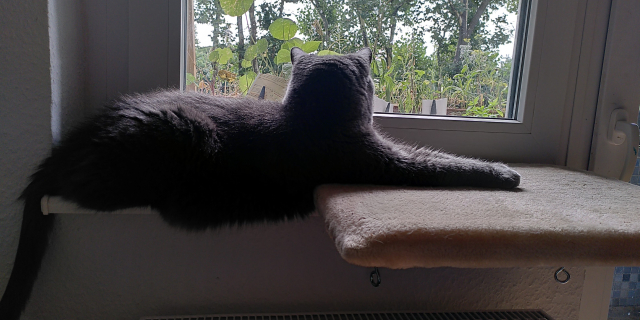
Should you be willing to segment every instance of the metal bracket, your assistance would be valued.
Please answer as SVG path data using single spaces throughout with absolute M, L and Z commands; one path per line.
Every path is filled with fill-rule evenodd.
M 569 282 L 570 278 L 570 274 L 566 270 L 564 267 L 560 267 L 554 274 L 554 279 L 558 282 L 562 284 L 565 284 Z M 564 273 L 566 277 L 564 280 L 560 280 L 558 277 L 558 276 L 560 273 Z

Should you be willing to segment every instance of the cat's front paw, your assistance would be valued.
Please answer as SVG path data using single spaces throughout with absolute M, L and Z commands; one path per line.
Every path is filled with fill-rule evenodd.
M 520 174 L 506 165 L 498 163 L 494 167 L 495 172 L 497 175 L 500 182 L 499 188 L 507 189 L 511 189 L 515 188 L 519 186 L 521 177 Z

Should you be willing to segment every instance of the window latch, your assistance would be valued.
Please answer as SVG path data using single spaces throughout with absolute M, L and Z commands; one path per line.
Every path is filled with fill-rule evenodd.
M 633 173 L 636 162 L 640 140 L 638 125 L 635 123 L 630 123 L 628 120 L 628 112 L 621 108 L 613 110 L 610 118 L 607 135 L 607 143 L 625 148 L 625 162 L 619 178 L 624 181 L 629 181 Z

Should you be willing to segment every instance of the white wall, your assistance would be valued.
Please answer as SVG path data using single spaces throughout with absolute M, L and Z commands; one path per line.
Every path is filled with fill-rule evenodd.
M 12 265 L 18 240 L 22 204 L 16 200 L 26 184 L 28 176 L 37 164 L 49 151 L 51 143 L 51 91 L 49 41 L 47 11 L 47 0 L 2 0 L 0 4 L 0 292 L 4 291 Z
M 167 227 L 157 216 L 59 215 L 51 240 L 51 244 L 24 319 L 136 319 L 143 315 L 255 312 L 509 309 L 514 308 L 542 308 L 557 319 L 577 319 L 585 270 L 571 267 L 572 281 L 565 286 L 553 281 L 553 268 L 477 269 L 438 269 L 381 270 L 383 284 L 375 289 L 368 282 L 369 269 L 348 265 L 339 256 L 318 217 L 306 221 L 191 234 Z M 73 17 L 83 6 L 57 3 L 49 6 L 51 13 L 60 15 L 52 18 L 52 38 L 61 41 L 53 45 L 50 54 L 47 24 L 47 2 L 43 0 L 3 0 L 0 4 L 0 129 L 2 133 L 0 144 L 0 267 L 3 288 L 11 266 L 17 241 L 21 204 L 14 201 L 34 166 L 48 151 L 52 142 L 51 107 L 53 103 L 61 127 L 68 126 L 82 109 L 75 104 L 83 100 L 80 82 L 83 78 L 73 60 L 82 61 L 82 32 L 68 33 L 84 23 L 81 17 Z
M 542 308 L 559 319 L 576 319 L 582 284 L 582 269 L 569 269 L 573 276 L 570 284 L 562 285 L 553 280 L 553 268 L 513 269 L 453 269 L 449 268 L 396 270 L 381 269 L 382 285 L 375 289 L 369 282 L 370 269 L 349 265 L 340 258 L 318 217 L 302 222 L 191 234 L 167 227 L 157 216 L 73 215 L 60 215 L 49 254 L 45 259 L 43 272 L 34 289 L 33 300 L 27 311 L 28 319 L 135 319 L 147 315 L 260 312 L 423 310 Z

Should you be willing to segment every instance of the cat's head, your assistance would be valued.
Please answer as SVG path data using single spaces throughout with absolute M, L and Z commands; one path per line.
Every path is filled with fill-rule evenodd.
M 370 76 L 370 67 L 372 56 L 371 49 L 365 48 L 353 54 L 319 56 L 312 54 L 307 54 L 302 50 L 296 47 L 291 49 L 292 73 L 284 103 L 301 116 L 316 117 L 321 121 L 335 123 L 343 121 L 351 121 L 371 123 L 372 119 L 372 104 L 374 92 L 374 83 Z

